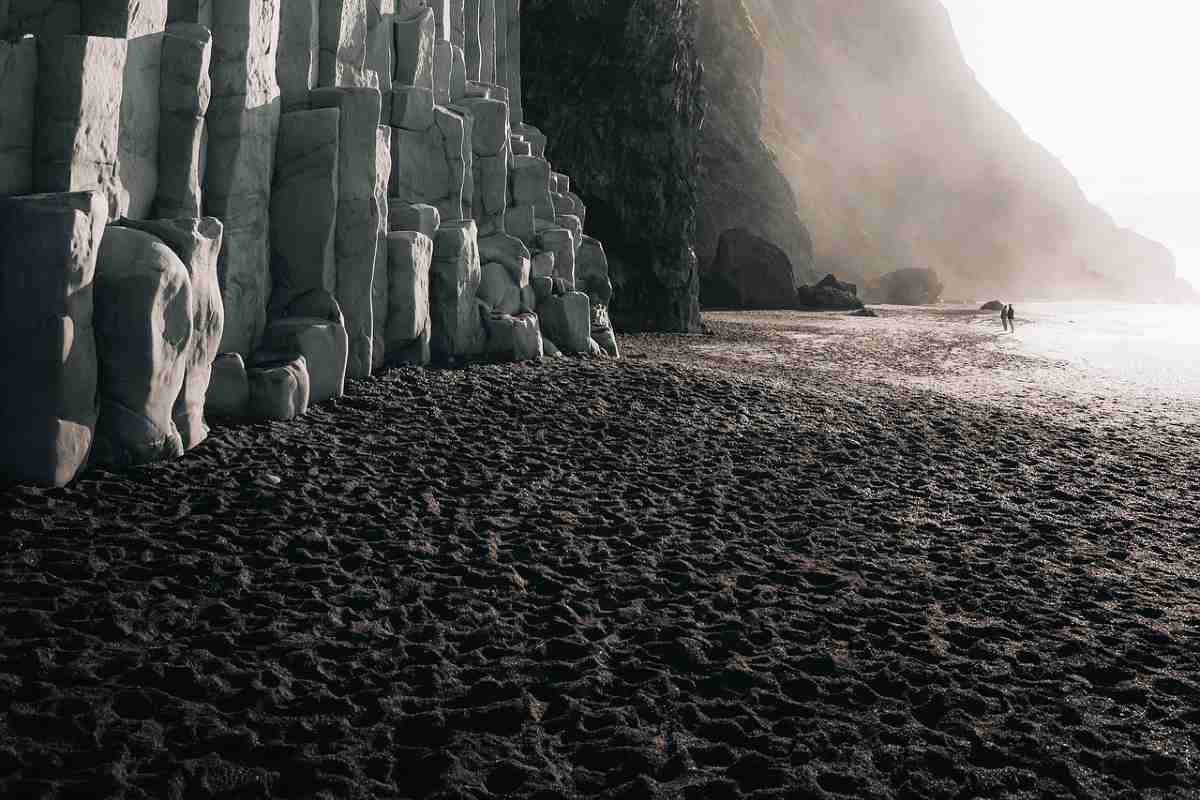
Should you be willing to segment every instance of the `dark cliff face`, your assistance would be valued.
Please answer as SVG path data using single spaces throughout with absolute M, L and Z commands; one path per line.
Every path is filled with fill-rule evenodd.
M 799 214 L 793 190 L 762 138 L 763 97 L 760 89 L 765 59 L 762 41 L 743 0 L 704 0 L 699 42 L 704 66 L 704 85 L 708 103 L 700 142 L 702 195 L 697 219 L 696 250 L 701 269 L 713 282 L 721 278 L 713 273 L 720 237 L 727 231 L 741 228 L 774 244 L 786 254 L 793 268 L 793 288 L 816 278 L 812 263 L 812 242 Z M 794 291 L 779 300 L 789 304 Z
M 525 118 L 548 135 L 547 156 L 558 171 L 571 175 L 573 188 L 588 206 L 587 232 L 605 242 L 615 291 L 611 313 L 620 330 L 696 331 L 700 327 L 697 262 L 693 248 L 697 202 L 698 140 L 703 114 L 701 71 L 696 44 L 699 0 L 526 0 L 522 5 L 522 63 Z
M 867 283 L 892 269 L 931 267 L 944 277 L 947 297 L 995 296 L 1164 298 L 1173 282 L 1174 264 L 1169 252 L 1113 224 L 1108 215 L 1087 201 L 1074 178 L 1056 158 L 1025 135 L 1016 121 L 994 102 L 965 63 L 945 9 L 935 0 L 744 0 L 765 49 L 763 139 L 775 152 L 796 193 L 801 215 L 813 237 L 816 268 Z

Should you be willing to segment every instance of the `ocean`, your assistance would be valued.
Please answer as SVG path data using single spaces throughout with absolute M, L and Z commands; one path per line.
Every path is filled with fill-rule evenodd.
M 1038 302 L 1014 305 L 1017 316 L 1014 338 L 1018 348 L 1030 354 L 1067 362 L 1094 375 L 1136 385 L 1144 390 L 1180 399 L 1200 399 L 1200 306 L 1109 303 Z

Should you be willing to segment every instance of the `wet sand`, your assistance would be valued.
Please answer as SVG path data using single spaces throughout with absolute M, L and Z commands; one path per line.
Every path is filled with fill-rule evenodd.
M 215 426 L 211 439 L 181 461 L 126 473 L 92 472 L 67 489 L 0 489 L 0 687 L 0 797 L 663 797 L 1192 797 L 1200 793 L 1200 424 L 1190 400 L 1123 396 L 1101 409 L 1086 375 L 1023 353 L 967 313 L 886 310 L 880 320 L 797 314 L 709 314 L 712 336 L 621 337 L 627 359 L 387 372 L 292 423 Z

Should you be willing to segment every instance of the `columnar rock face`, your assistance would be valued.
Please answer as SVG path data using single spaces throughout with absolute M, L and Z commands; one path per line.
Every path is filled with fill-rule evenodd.
M 308 108 L 309 92 L 317 85 L 321 53 L 320 30 L 321 0 L 288 0 L 281 5 L 280 30 L 276 72 L 281 95 L 282 111 L 287 112 Z
M 279 0 L 223 0 L 212 5 L 213 56 L 211 69 L 212 97 L 208 117 L 209 144 L 204 187 L 206 212 L 221 219 L 226 225 L 219 270 L 227 320 L 220 350 L 250 354 L 265 324 L 265 311 L 270 292 L 269 246 L 269 202 L 280 108 L 279 88 L 275 77 L 279 29 Z
M 7 378 L 0 383 L 0 473 L 13 479 L 58 485 L 68 483 L 85 463 L 92 444 L 97 416 L 96 398 L 98 365 L 93 327 L 93 282 L 96 260 L 108 212 L 106 199 L 97 191 L 0 199 L 0 357 Z
M 334 293 L 336 289 L 335 235 L 339 198 L 339 152 L 340 110 L 335 108 L 287 112 L 281 117 L 271 198 L 271 219 L 270 232 L 273 258 L 278 262 L 275 273 L 286 276 L 288 294 L 297 295 L 316 289 Z
M 37 47 L 34 39 L 28 38 L 14 43 L 0 41 L 0 195 L 13 194 L 27 194 L 34 189 L 34 127 L 38 63 Z
M 126 216 L 143 218 L 149 215 L 154 203 L 158 180 L 160 96 L 162 33 L 166 24 L 167 4 L 160 0 L 89 0 L 81 4 L 81 32 L 86 35 L 117 37 L 126 40 L 127 48 L 120 113 L 118 172 L 121 182 L 120 212 Z
M 320 48 L 319 85 L 329 87 L 362 87 L 368 85 L 365 70 L 367 46 L 367 0 L 320 0 Z
M 477 231 L 473 220 L 443 222 L 435 238 L 430 278 L 431 348 L 433 359 L 444 362 L 479 353 L 481 320 L 476 305 L 476 294 L 481 278 L 481 270 L 477 246 Z
M 430 271 L 433 255 L 433 240 L 419 231 L 398 231 L 387 235 L 389 303 L 385 329 L 386 361 L 391 364 L 424 364 L 430 361 L 431 324 L 430 319 Z
M 541 310 L 568 353 L 600 353 L 587 336 L 588 318 L 605 319 L 610 290 L 601 245 L 584 235 L 586 211 L 567 177 L 547 160 L 547 136 L 520 121 L 520 3 L 508 0 L 0 0 L 0 323 L 6 368 L 19 379 L 0 390 L 3 476 L 63 484 L 88 460 L 120 466 L 171 457 L 198 445 L 209 434 L 205 416 L 288 420 L 377 368 L 476 358 L 524 361 L 560 350 L 542 336 Z M 588 295 L 575 293 L 577 263 L 588 263 Z M 40 188 L 65 193 L 32 196 Z
M 197 217 L 202 213 L 201 182 L 205 148 L 204 127 L 211 96 L 210 72 L 212 41 L 210 30 L 197 23 L 172 23 L 162 39 L 162 73 L 161 77 L 157 189 L 154 212 L 158 218 Z
M 381 230 L 386 226 L 386 174 L 381 188 L 379 143 L 380 95 L 376 88 L 322 88 L 314 91 L 311 96 L 313 106 L 319 108 L 335 108 L 339 110 L 339 128 L 338 209 L 335 234 L 336 296 L 345 317 L 350 346 L 348 374 L 351 378 L 368 377 L 372 369 L 372 353 L 374 330 L 372 285 Z
M 101 37 L 63 36 L 38 43 L 38 64 L 34 180 L 36 190 L 44 192 L 67 192 L 98 187 L 108 199 L 110 219 L 118 216 L 125 199 L 118 170 L 119 159 L 120 116 L 127 51 L 126 40 Z
M 94 457 L 100 463 L 122 466 L 142 464 L 176 456 L 184 451 L 173 417 L 174 404 L 184 384 L 193 329 L 193 301 L 189 273 L 176 254 L 155 236 L 132 228 L 109 226 L 104 233 L 97 262 L 95 286 L 95 326 L 100 365 L 100 410 Z

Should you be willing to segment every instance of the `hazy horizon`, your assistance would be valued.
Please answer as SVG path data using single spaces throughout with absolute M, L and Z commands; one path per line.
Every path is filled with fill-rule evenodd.
M 1107 5 L 1081 0 L 1005 0 L 943 0 L 966 59 L 985 89 L 1017 120 L 1027 134 L 1059 158 L 1079 182 L 1088 199 L 1112 215 L 1116 223 L 1163 243 L 1175 254 L 1178 274 L 1200 290 L 1200 233 L 1195 222 L 1200 203 L 1200 160 L 1194 153 L 1200 137 L 1200 116 L 1192 100 L 1194 76 L 1200 73 L 1200 56 L 1191 40 L 1200 25 L 1200 7 L 1171 0 L 1145 0 L 1134 13 L 1126 5 Z

